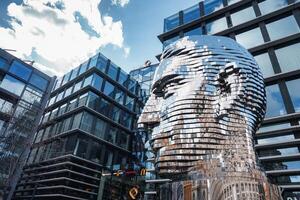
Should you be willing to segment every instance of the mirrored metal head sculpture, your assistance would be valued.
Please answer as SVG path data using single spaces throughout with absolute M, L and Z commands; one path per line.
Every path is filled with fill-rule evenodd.
M 155 166 L 159 175 L 163 177 L 178 177 L 179 181 L 187 177 L 194 177 L 193 180 L 207 180 L 217 178 L 225 180 L 230 176 L 232 181 L 242 177 L 267 180 L 258 167 L 255 153 L 253 136 L 264 116 L 266 105 L 266 97 L 262 74 L 252 55 L 244 48 L 230 38 L 215 36 L 195 36 L 191 37 L 185 37 L 166 47 L 161 57 L 161 61 L 154 77 L 151 95 L 138 122 L 142 125 L 153 127 L 152 135 L 150 143 L 155 154 Z

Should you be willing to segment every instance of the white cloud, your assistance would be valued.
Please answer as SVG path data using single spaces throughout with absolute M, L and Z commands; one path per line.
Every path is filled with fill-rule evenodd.
M 112 0 L 112 4 L 115 5 L 121 5 L 119 6 L 123 7 L 128 4 L 130 0 Z
M 124 57 L 127 58 L 129 56 L 130 52 L 130 47 L 125 47 L 123 48 L 124 50 Z
M 82 62 L 90 56 L 94 54 L 99 47 L 111 44 L 117 47 L 124 49 L 124 53 L 129 52 L 124 47 L 123 29 L 121 21 L 113 21 L 113 18 L 109 16 L 101 16 L 98 6 L 102 0 L 77 0 L 75 4 L 73 0 L 60 0 L 59 2 L 63 4 L 63 11 L 53 6 L 50 7 L 45 5 L 54 5 L 59 1 L 55 0 L 26 0 L 23 4 L 19 5 L 12 3 L 8 6 L 8 15 L 14 18 L 10 23 L 13 29 L 0 27 L 0 47 L 4 48 L 15 49 L 18 57 L 29 59 L 33 52 L 38 55 L 37 65 L 40 69 L 50 73 L 54 71 L 56 75 L 60 75 L 64 73 Z M 82 30 L 80 23 L 74 17 L 74 13 L 78 13 L 85 18 L 89 26 L 97 33 L 96 36 L 92 36 Z

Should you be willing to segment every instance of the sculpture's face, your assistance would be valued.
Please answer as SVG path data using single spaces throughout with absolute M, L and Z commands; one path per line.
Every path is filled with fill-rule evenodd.
M 139 120 L 140 124 L 154 124 L 151 141 L 152 147 L 156 154 L 156 165 L 160 173 L 170 173 L 185 172 L 188 168 L 193 167 L 200 162 L 210 162 L 217 157 L 222 166 L 228 170 L 232 170 L 233 165 L 242 167 L 255 164 L 255 158 L 252 141 L 252 135 L 263 117 L 265 110 L 265 93 L 262 75 L 252 56 L 244 49 L 232 40 L 222 37 L 202 36 L 200 37 L 184 38 L 169 47 L 164 51 L 161 62 L 154 77 L 152 93 Z M 236 156 L 235 151 L 240 151 Z

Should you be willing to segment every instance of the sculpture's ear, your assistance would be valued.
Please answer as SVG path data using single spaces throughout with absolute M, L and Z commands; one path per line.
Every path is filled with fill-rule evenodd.
M 218 119 L 222 119 L 223 117 L 228 116 L 229 111 L 236 108 L 235 107 L 236 101 L 244 95 L 244 89 L 242 82 L 243 82 L 242 77 L 240 72 L 241 70 L 237 63 L 233 62 L 230 63 L 227 63 L 220 71 L 218 75 L 217 84 L 217 92 L 218 98 L 216 104 L 216 114 Z

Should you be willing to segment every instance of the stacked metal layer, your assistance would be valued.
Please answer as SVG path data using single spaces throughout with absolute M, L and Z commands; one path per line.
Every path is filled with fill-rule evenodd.
M 264 116 L 266 105 L 266 97 L 262 74 L 256 62 L 249 52 L 233 40 L 228 38 L 215 36 L 195 36 L 193 37 L 186 37 L 168 46 L 163 53 L 161 62 L 156 71 L 153 82 L 152 93 L 139 120 L 140 125 L 154 125 L 150 143 L 155 154 L 155 167 L 161 178 L 172 178 L 172 182 L 161 186 L 161 190 L 171 190 L 171 193 L 165 192 L 161 193 L 163 199 L 186 196 L 193 194 L 202 199 L 229 199 L 233 197 L 239 198 L 243 195 L 249 199 L 261 199 L 262 197 L 274 199 L 280 198 L 279 191 L 269 184 L 266 177 L 259 167 L 254 149 L 253 136 Z

